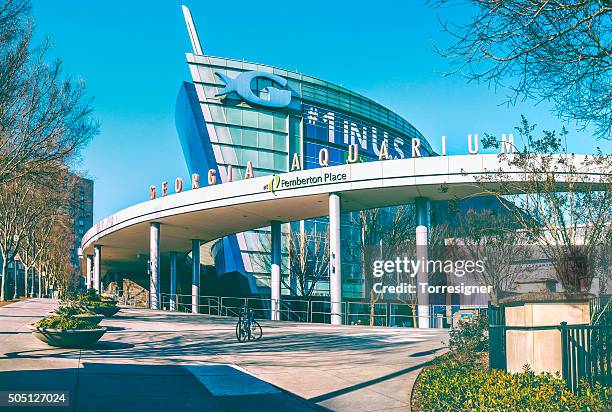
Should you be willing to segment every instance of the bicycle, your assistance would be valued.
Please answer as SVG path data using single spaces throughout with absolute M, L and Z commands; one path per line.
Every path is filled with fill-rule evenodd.
M 236 336 L 239 342 L 244 342 L 248 340 L 256 341 L 262 338 L 262 329 L 258 322 L 254 318 L 254 314 L 253 310 L 245 307 L 240 310 L 237 324 L 236 325 Z

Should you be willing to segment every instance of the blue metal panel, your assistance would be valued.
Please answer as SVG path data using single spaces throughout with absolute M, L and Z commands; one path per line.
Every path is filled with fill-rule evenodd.
M 175 122 L 183 152 L 190 174 L 197 173 L 203 177 L 207 176 L 209 169 L 214 169 L 219 173 L 209 136 L 201 110 L 194 84 L 187 82 L 183 82 L 178 94 L 175 113 Z M 232 235 L 222 239 L 222 253 L 215 254 L 215 267 L 225 269 L 216 273 L 220 274 L 235 272 L 248 276 L 244 266 L 236 236 Z M 207 179 L 200 179 L 201 186 L 207 185 Z

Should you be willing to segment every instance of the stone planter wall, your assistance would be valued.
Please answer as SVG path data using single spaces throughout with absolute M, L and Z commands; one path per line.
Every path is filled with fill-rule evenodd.
M 561 335 L 558 327 L 561 322 L 566 322 L 570 325 L 581 324 L 588 324 L 590 320 L 590 311 L 589 304 L 587 300 L 579 302 L 536 302 L 514 303 L 505 307 L 506 330 L 506 341 L 507 371 L 512 372 L 521 372 L 524 364 L 529 364 L 532 370 L 536 372 L 561 373 L 562 364 L 561 347 Z M 519 326 L 521 330 L 511 329 Z

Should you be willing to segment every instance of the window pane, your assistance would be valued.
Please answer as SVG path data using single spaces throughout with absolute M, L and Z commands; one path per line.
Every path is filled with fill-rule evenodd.
M 264 152 L 259 152 L 259 163 L 258 167 L 268 169 L 274 169 L 274 162 L 272 153 Z
M 278 135 L 274 135 L 273 138 L 273 149 L 279 151 L 287 152 L 287 138 L 286 136 Z
M 242 132 L 242 144 L 245 146 L 253 147 L 257 147 L 257 132 L 253 130 L 243 129 Z
M 227 107 L 226 110 L 226 114 L 228 123 L 235 125 L 241 125 L 241 110 L 229 107 Z
M 245 110 L 243 112 L 243 125 L 245 126 L 257 128 L 257 112 L 253 111 Z
M 287 159 L 286 155 L 274 154 L 274 169 L 280 171 L 286 171 L 287 169 Z
M 228 144 L 232 143 L 232 140 L 227 127 L 221 126 L 215 126 L 215 130 L 217 135 L 218 141 L 218 142 L 222 143 L 226 143 Z
M 272 133 L 266 132 L 258 132 L 258 143 L 257 147 L 259 148 L 266 149 L 272 149 L 273 145 L 273 137 Z
M 274 130 L 280 132 L 286 132 L 286 116 L 282 114 L 274 114 L 273 122 Z
M 258 117 L 259 115 L 259 122 L 258 127 L 262 129 L 272 129 L 273 127 L 273 118 L 272 114 L 267 113 L 263 112 L 259 112 Z

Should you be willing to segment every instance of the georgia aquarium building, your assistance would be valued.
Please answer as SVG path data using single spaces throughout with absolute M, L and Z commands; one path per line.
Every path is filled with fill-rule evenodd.
M 423 135 L 407 120 L 374 101 L 340 86 L 297 72 L 265 65 L 203 54 L 189 10 L 184 8 L 185 17 L 194 52 L 186 54 L 192 81 L 182 83 L 176 103 L 176 126 L 189 171 L 206 177 L 210 169 L 216 170 L 216 178 L 224 182 L 243 179 L 250 161 L 255 176 L 270 175 L 291 171 L 297 155 L 301 169 L 319 168 L 320 149 L 328 148 L 330 165 L 346 164 L 350 144 L 358 144 L 360 161 L 378 160 L 382 144 L 386 142 L 389 158 L 405 158 L 411 155 L 412 138 L 420 138 L 422 156 L 436 155 Z M 269 273 L 260 256 L 269 228 L 228 236 L 205 246 L 213 256 L 218 279 L 228 278 L 232 280 L 223 292 L 232 295 L 250 295 L 269 292 Z M 362 297 L 361 263 L 345 254 L 346 258 L 342 263 L 343 281 L 342 292 L 345 297 Z M 283 225 L 283 232 L 299 230 L 309 232 L 326 230 L 327 217 Z M 358 242 L 359 231 L 350 215 L 346 214 L 342 217 L 343 243 Z M 314 294 L 327 295 L 328 285 L 322 280 Z

